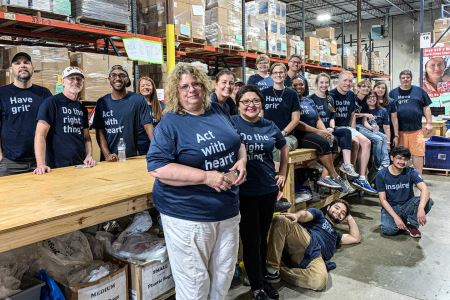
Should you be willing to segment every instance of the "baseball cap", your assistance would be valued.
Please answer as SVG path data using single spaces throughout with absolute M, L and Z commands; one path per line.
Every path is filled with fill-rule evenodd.
M 112 66 L 110 71 L 109 74 L 110 76 L 111 74 L 114 70 L 118 70 L 122 71 L 126 74 L 128 78 L 128 83 L 127 81 L 126 87 L 129 87 L 131 85 L 131 81 L 130 81 L 128 72 L 127 68 L 121 65 L 116 65 Z
M 62 78 L 65 78 L 70 75 L 77 74 L 85 78 L 85 77 L 82 70 L 80 68 L 72 66 L 65 68 L 62 73 Z
M 19 52 L 17 53 L 13 56 L 13 57 L 11 61 L 11 63 L 13 63 L 21 57 L 25 57 L 27 60 L 31 62 L 32 60 L 31 61 L 31 56 L 28 54 L 24 52 Z

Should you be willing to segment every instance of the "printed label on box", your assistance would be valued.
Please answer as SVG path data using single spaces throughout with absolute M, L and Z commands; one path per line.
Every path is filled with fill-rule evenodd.
M 175 286 L 170 266 L 169 260 L 162 263 L 158 262 L 147 266 L 143 268 L 142 273 L 142 299 L 153 299 L 170 290 Z
M 205 11 L 202 5 L 192 5 L 192 12 L 194 16 L 203 16 Z
M 109 280 L 103 281 L 96 285 L 80 289 L 78 292 L 78 300 L 102 300 L 107 299 L 124 300 L 128 298 L 128 292 L 126 286 L 126 272 L 122 271 L 114 276 Z
M 189 25 L 181 24 L 180 25 L 180 33 L 183 35 L 190 36 L 190 27 Z

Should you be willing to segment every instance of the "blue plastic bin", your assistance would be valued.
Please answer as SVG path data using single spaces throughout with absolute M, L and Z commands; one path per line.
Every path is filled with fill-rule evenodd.
M 433 136 L 426 142 L 425 161 L 425 168 L 446 169 L 450 169 L 450 138 L 448 138 L 437 136 Z

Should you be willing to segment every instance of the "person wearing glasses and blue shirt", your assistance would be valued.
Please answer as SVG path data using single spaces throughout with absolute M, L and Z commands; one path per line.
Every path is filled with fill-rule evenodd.
M 150 110 L 144 97 L 133 92 L 128 92 L 127 89 L 131 84 L 127 69 L 120 65 L 114 65 L 109 74 L 109 81 L 113 92 L 100 98 L 96 105 L 93 125 L 96 130 L 96 138 L 101 150 L 102 160 L 111 161 L 118 161 L 118 143 L 122 137 L 126 145 L 126 157 L 130 157 L 138 155 L 138 130 L 143 127 L 150 140 L 153 138 L 153 131 L 152 120 Z

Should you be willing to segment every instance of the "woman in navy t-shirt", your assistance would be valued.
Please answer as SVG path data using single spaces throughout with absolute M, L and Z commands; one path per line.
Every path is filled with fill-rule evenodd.
M 240 186 L 240 210 L 241 214 L 240 233 L 243 246 L 243 258 L 245 267 L 250 283 L 252 291 L 256 299 L 269 299 L 263 297 L 268 295 L 272 300 L 279 293 L 268 283 L 264 282 L 266 253 L 267 253 L 267 236 L 270 226 L 278 193 L 284 186 L 287 171 L 288 149 L 286 141 L 278 127 L 271 121 L 260 117 L 263 104 L 263 96 L 255 85 L 247 85 L 242 88 L 236 97 L 240 115 L 232 117 L 232 121 L 240 134 L 247 151 L 247 181 Z M 281 149 L 281 155 L 279 173 L 276 172 L 272 153 L 275 148 Z
M 230 119 L 217 103 L 211 103 L 209 95 L 210 88 L 210 80 L 202 70 L 186 63 L 179 63 L 169 76 L 167 87 L 166 112 L 154 132 L 154 136 L 147 157 L 149 173 L 156 178 L 153 188 L 153 200 L 160 213 L 169 257 L 177 291 L 177 299 L 225 299 L 233 277 L 239 242 L 239 210 L 238 187 L 245 180 L 247 156 L 239 135 L 233 126 Z
M 386 82 L 382 81 L 376 81 L 373 88 L 377 96 L 379 103 L 383 107 L 387 110 L 389 116 L 390 128 L 390 136 L 387 135 L 388 140 L 391 144 L 392 148 L 398 145 L 398 139 L 399 135 L 398 130 L 398 122 L 397 111 L 396 106 L 394 100 L 388 97 L 388 90 Z
M 264 54 L 260 54 L 256 59 L 256 63 L 257 73 L 252 75 L 248 78 L 247 84 L 249 85 L 253 85 L 257 86 L 260 90 L 262 90 L 268 87 L 267 83 L 268 81 L 267 80 L 270 76 L 269 71 L 270 65 L 270 61 L 268 56 Z
M 153 128 L 158 124 L 163 114 L 164 104 L 159 101 L 157 97 L 156 85 L 150 77 L 144 76 L 139 79 L 138 86 L 138 93 L 144 96 L 147 103 L 149 105 Z M 144 155 L 148 152 L 150 144 L 150 140 L 144 128 L 141 126 L 138 131 L 138 150 L 140 155 Z

